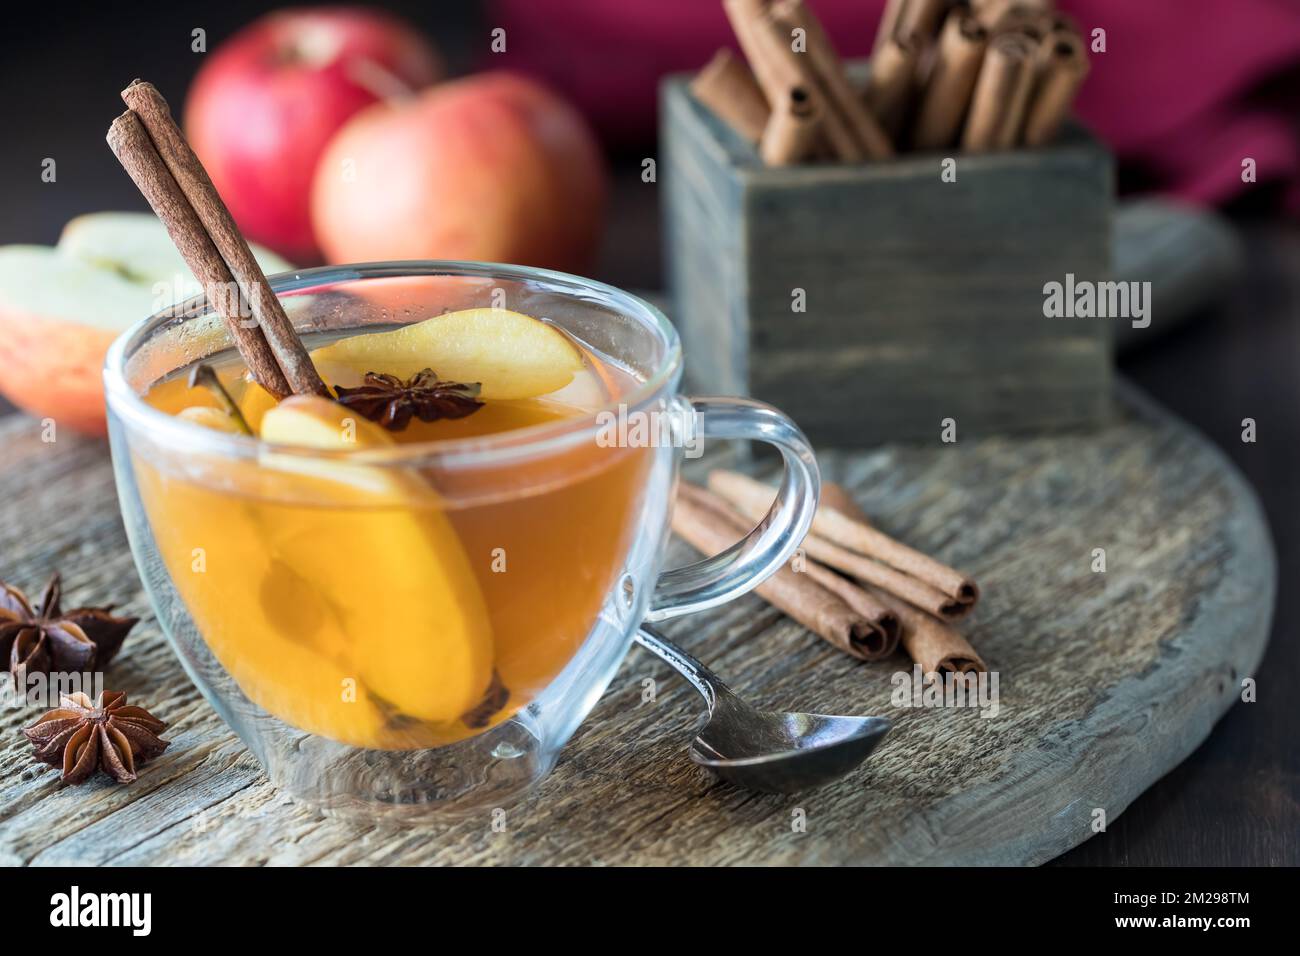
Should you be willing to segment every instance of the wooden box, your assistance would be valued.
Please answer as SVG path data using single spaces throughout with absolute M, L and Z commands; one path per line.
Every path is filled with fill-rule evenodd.
M 941 180 L 944 153 L 912 154 L 883 163 L 766 168 L 753 148 L 692 97 L 685 77 L 673 77 L 662 86 L 662 152 L 657 176 L 664 196 L 666 255 L 674 320 L 683 334 L 688 384 L 698 392 L 751 395 L 782 408 L 821 444 L 852 446 L 899 439 L 939 439 L 945 419 L 955 420 L 957 439 L 992 433 L 1099 423 L 1109 404 L 1113 318 L 1048 318 L 1044 310 L 1046 282 L 1103 281 L 1109 269 L 1113 176 L 1110 154 L 1084 130 L 1073 126 L 1054 147 L 986 155 L 955 154 L 956 182 Z

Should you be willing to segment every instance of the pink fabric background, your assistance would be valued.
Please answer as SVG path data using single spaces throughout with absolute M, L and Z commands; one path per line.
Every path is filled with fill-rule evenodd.
M 1074 17 L 1086 38 L 1096 26 L 1107 30 L 1107 53 L 1092 55 L 1092 69 L 1078 101 L 1078 114 L 1114 148 L 1129 176 L 1191 200 L 1221 204 L 1249 188 L 1240 180 L 1243 156 L 1257 160 L 1259 182 L 1283 182 L 1286 207 L 1300 216 L 1300 0 L 1060 0 L 1059 7 Z M 507 66 L 541 76 L 576 101 L 613 147 L 639 148 L 654 141 L 657 79 L 666 73 L 697 68 L 721 45 L 736 46 L 719 0 L 493 0 L 489 4 L 490 25 L 507 28 L 507 53 L 492 56 L 490 66 Z M 884 0 L 809 0 L 844 56 L 863 56 L 869 51 Z

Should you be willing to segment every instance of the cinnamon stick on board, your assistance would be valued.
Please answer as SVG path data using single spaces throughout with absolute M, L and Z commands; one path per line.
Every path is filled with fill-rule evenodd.
M 771 17 L 791 36 L 795 30 L 802 30 L 806 41 L 806 55 L 810 61 L 814 77 L 821 87 L 829 108 L 838 112 L 867 157 L 873 159 L 886 159 L 894 154 L 893 144 L 881 125 L 868 109 L 848 79 L 843 63 L 821 23 L 801 0 L 779 0 L 771 8 Z
M 812 559 L 805 557 L 802 572 L 826 589 L 840 598 L 852 609 L 876 625 L 880 635 L 880 641 L 862 641 L 863 659 L 868 660 L 882 659 L 894 653 L 901 637 L 901 624 L 898 614 L 879 597 L 840 574 Z M 715 510 L 724 510 L 731 522 L 746 531 L 748 520 L 718 496 L 705 492 L 699 497 Z M 828 482 L 822 484 L 822 502 L 846 500 L 854 507 L 851 499 L 841 486 Z
M 173 242 L 194 275 L 201 284 L 212 307 L 222 314 L 232 338 L 251 373 L 259 384 L 279 400 L 293 392 L 259 326 L 245 324 L 235 281 L 192 208 L 156 150 L 146 130 L 134 112 L 128 110 L 112 123 L 107 138 L 110 147 L 164 225 Z
M 802 573 L 845 602 L 849 608 L 876 625 L 876 630 L 858 645 L 862 652 L 859 656 L 865 660 L 877 660 L 890 656 L 897 650 L 902 634 L 901 616 L 879 596 L 879 591 L 874 594 L 833 570 L 811 559 L 805 559 Z
M 172 118 L 166 101 L 152 84 L 136 79 L 122 93 L 122 98 L 139 119 L 170 174 L 193 210 L 249 305 L 253 317 L 293 393 L 329 395 L 283 308 L 208 175 Z
M 894 595 L 938 617 L 948 620 L 956 620 L 968 615 L 974 604 L 960 602 L 927 583 L 885 564 L 832 543 L 815 534 L 810 534 L 802 544 L 806 554 L 818 561 L 861 581 L 876 585 L 881 590 Z M 757 520 L 743 508 L 736 508 L 752 520 Z
M 768 602 L 837 648 L 856 657 L 868 660 L 884 639 L 878 626 L 855 612 L 842 600 L 787 564 L 756 588 L 756 592 Z M 712 556 L 728 548 L 749 530 L 741 519 L 728 519 L 727 507 L 701 487 L 681 482 L 671 521 L 674 532 L 702 553 Z
M 953 145 L 957 138 L 968 109 L 987 43 L 987 33 L 974 17 L 962 11 L 954 11 L 945 22 L 939 41 L 935 62 L 923 95 L 913 133 L 913 145 L 918 149 L 936 149 Z
M 1051 34 L 1040 49 L 1036 86 L 1027 114 L 1023 137 L 1024 144 L 1031 147 L 1045 145 L 1056 136 L 1068 115 L 1075 97 L 1089 70 L 1089 64 L 1080 38 L 1073 33 L 1061 31 Z
M 987 670 L 987 665 L 962 634 L 946 623 L 890 595 L 871 589 L 878 600 L 897 614 L 902 626 L 901 643 L 905 651 L 921 668 L 922 674 L 933 674 L 983 672 Z
M 816 103 L 803 86 L 796 86 L 791 89 L 785 101 L 774 108 L 760 142 L 759 153 L 765 165 L 776 167 L 795 164 L 806 158 L 812 151 L 822 124 L 822 116 Z
M 851 494 L 841 485 L 832 481 L 822 480 L 819 504 L 819 509 L 826 508 L 837 510 L 845 514 L 853 515 L 858 520 L 866 524 L 871 523 L 860 510 Z
M 986 664 L 965 638 L 951 626 L 887 594 L 868 588 L 879 601 L 897 614 L 902 625 L 901 641 L 905 650 L 916 664 L 920 665 L 923 674 L 983 672 L 987 670 Z M 831 495 L 841 512 L 853 520 L 866 523 L 867 517 L 852 498 L 836 485 Z
M 859 556 L 887 564 L 947 599 L 938 606 L 941 617 L 956 618 L 970 610 L 978 600 L 979 589 L 973 580 L 941 562 L 894 539 L 868 524 L 855 520 L 844 512 L 822 505 L 817 511 L 812 524 L 809 542 L 805 543 L 810 554 L 817 555 L 812 549 L 811 538 L 820 538 L 831 546 L 849 550 Z M 768 511 L 775 496 L 775 489 L 738 472 L 718 469 L 711 472 L 708 479 L 709 488 L 734 505 L 743 514 L 756 520 Z M 823 548 L 828 557 L 817 559 L 858 576 L 858 571 L 844 567 L 828 556 L 833 553 Z M 908 597 L 885 582 L 865 578 L 902 597 Z M 942 607 L 949 603 L 960 605 L 965 610 L 943 612 Z M 917 604 L 931 610 L 930 601 Z
M 881 641 L 877 644 L 863 642 L 864 659 L 871 660 L 882 658 L 892 654 L 897 647 L 901 628 L 897 614 L 874 596 L 848 579 L 816 561 L 805 558 L 802 572 L 840 598 L 852 609 L 875 624 L 880 631 Z M 723 498 L 694 485 L 684 485 L 683 494 L 715 512 L 724 515 L 732 525 L 738 526 L 740 534 L 746 532 L 752 524 Z M 851 501 L 841 487 L 832 483 L 823 483 L 821 500 L 826 501 L 828 491 L 833 501 L 839 495 Z
M 743 138 L 756 145 L 762 136 L 771 112 L 766 99 L 756 81 L 750 68 L 740 61 L 730 50 L 720 49 L 689 85 L 693 95 Z
M 1008 148 L 1013 145 L 1022 124 L 1029 94 L 1033 83 L 1033 58 L 1036 46 L 1032 40 L 1020 33 L 1005 33 L 994 36 L 990 41 L 976 83 L 962 141 L 963 148 L 968 151 L 977 152 Z

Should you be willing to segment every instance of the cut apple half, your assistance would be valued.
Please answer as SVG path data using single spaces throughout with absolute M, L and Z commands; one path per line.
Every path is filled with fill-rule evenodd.
M 75 218 L 66 227 L 57 246 L 17 245 L 0 247 L 0 391 L 29 412 L 85 432 L 98 434 L 104 432 L 104 405 L 101 372 L 107 348 L 122 330 L 166 306 L 202 292 L 156 216 L 144 213 L 98 213 Z M 267 273 L 289 270 L 290 264 L 266 250 L 253 247 L 255 257 Z
M 267 549 L 317 591 L 314 599 L 331 607 L 352 642 L 352 663 L 362 684 L 375 698 L 403 715 L 425 721 L 450 724 L 479 703 L 493 675 L 493 644 L 486 605 L 461 540 L 432 493 L 417 476 L 378 467 L 324 459 L 310 460 L 268 450 L 263 460 L 274 468 L 296 458 L 291 468 L 314 479 L 334 481 L 346 491 L 327 506 L 286 509 L 267 531 Z M 264 414 L 261 435 L 265 441 L 336 451 L 390 446 L 394 442 L 382 428 L 319 396 L 291 396 Z
M 538 319 L 506 309 L 480 308 L 451 312 L 390 331 L 352 336 L 314 351 L 311 356 L 322 376 L 334 384 L 348 386 L 358 384 L 367 372 L 387 373 L 406 379 L 429 367 L 444 381 L 480 383 L 483 400 L 530 399 L 565 389 L 583 367 L 582 353 L 561 331 Z

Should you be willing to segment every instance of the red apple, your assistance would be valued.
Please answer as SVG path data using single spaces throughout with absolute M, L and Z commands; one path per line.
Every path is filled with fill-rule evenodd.
M 515 74 L 492 72 L 440 85 L 417 96 L 373 105 L 350 120 L 330 143 L 317 167 L 312 194 L 312 219 L 319 244 L 330 262 L 431 258 L 508 262 L 579 272 L 589 268 L 601 231 L 608 188 L 604 160 L 591 130 L 573 107 L 548 89 Z
M 329 139 L 355 113 L 398 88 L 415 90 L 438 80 L 441 74 L 441 61 L 428 41 L 407 23 L 386 13 L 354 8 L 311 8 L 276 12 L 253 22 L 215 50 L 200 70 L 186 102 L 184 119 L 190 141 L 245 235 L 303 263 L 317 258 L 309 214 L 310 184 L 318 160 Z

